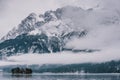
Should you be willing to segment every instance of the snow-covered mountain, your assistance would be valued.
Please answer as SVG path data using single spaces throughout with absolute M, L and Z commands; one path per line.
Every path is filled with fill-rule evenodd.
M 71 39 L 75 37 L 77 37 L 77 38 L 85 36 L 87 34 L 87 30 L 83 28 L 79 28 L 76 26 L 74 26 L 74 23 L 73 23 L 71 18 L 73 17 L 72 14 L 70 16 L 66 15 L 68 11 L 72 12 L 75 14 L 77 13 L 78 17 L 79 17 L 78 13 L 81 13 L 81 18 L 85 16 L 82 16 L 86 14 L 84 10 L 80 8 L 68 6 L 62 8 L 61 8 L 60 8 L 55 11 L 48 11 L 43 14 L 37 15 L 34 13 L 32 13 L 22 21 L 21 22 L 17 27 L 12 29 L 12 30 L 8 32 L 8 34 L 4 36 L 1 40 L 0 48 L 1 52 L 1 53 L 5 53 L 5 52 L 9 55 L 16 53 L 30 53 L 28 52 L 37 53 L 48 53 L 52 51 L 53 52 L 57 52 L 63 50 L 64 47 L 66 42 Z M 74 11 L 76 12 L 74 13 L 73 11 Z M 75 11 L 79 11 L 77 12 Z
M 120 39 L 119 34 L 118 36 L 120 30 L 119 25 L 120 27 L 120 15 L 118 11 L 113 11 L 105 9 L 100 9 L 102 8 L 96 9 L 93 8 L 85 10 L 79 7 L 67 6 L 65 7 L 56 9 L 55 11 L 47 11 L 43 14 L 37 15 L 34 13 L 32 13 L 22 21 L 21 22 L 17 27 L 8 32 L 8 34 L 4 36 L 1 40 L 0 47 L 0 53 L 7 53 L 7 55 L 9 55 L 17 53 L 30 53 L 28 52 L 35 53 L 46 53 L 63 51 L 64 50 L 76 52 L 89 52 L 100 51 L 104 49 L 104 48 L 108 48 L 108 46 L 115 46 L 116 42 L 117 41 Z M 120 43 L 118 43 L 116 44 L 120 44 Z M 114 36 L 113 34 L 114 32 Z
M 77 7 L 71 7 L 71 6 L 67 6 L 67 7 L 59 8 L 59 9 L 57 9 L 56 11 L 48 11 L 43 14 L 37 15 L 35 13 L 32 13 L 22 21 L 21 22 L 17 27 L 14 28 L 12 30 L 8 32 L 8 34 L 6 35 L 1 39 L 1 41 L 4 41 L 9 39 L 13 39 L 16 38 L 18 35 L 25 34 L 25 33 L 30 33 L 30 34 L 33 33 L 33 34 L 36 33 L 36 30 L 39 34 L 42 31 L 42 32 L 45 32 L 47 35 L 50 36 L 50 35 L 56 35 L 56 36 L 60 36 L 61 34 L 65 34 L 65 31 L 66 33 L 68 32 L 68 33 L 72 31 L 76 31 L 76 29 L 77 27 L 73 27 L 74 24 L 71 19 L 68 18 L 72 18 L 72 15 L 74 14 L 74 12 L 72 12 L 72 11 L 75 11 L 75 14 L 78 13 L 78 14 L 81 13 L 81 16 L 78 16 L 81 17 L 81 16 L 85 15 L 85 11 L 82 9 L 81 8 L 77 8 Z M 70 15 L 70 16 L 67 15 L 68 13 L 66 12 L 71 11 L 73 14 Z M 76 12 L 78 10 L 78 12 Z M 67 11 L 67 10 L 69 10 Z M 66 14 L 65 14 L 66 13 Z M 82 29 L 81 30 L 82 30 Z M 78 31 L 79 31 L 79 30 Z

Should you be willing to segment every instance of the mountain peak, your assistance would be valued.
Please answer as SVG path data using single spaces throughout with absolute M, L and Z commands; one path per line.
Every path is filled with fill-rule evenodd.
M 4 41 L 9 39 L 13 39 L 17 37 L 17 36 L 28 32 L 34 30 L 34 24 L 36 23 L 37 19 L 37 15 L 34 13 L 29 14 L 24 20 L 21 21 L 21 22 L 18 26 L 13 28 L 12 30 L 7 33 L 7 35 L 1 38 L 1 41 Z
M 43 25 L 47 27 L 47 24 L 50 24 L 51 25 L 51 29 L 53 24 L 54 27 L 53 28 L 56 27 L 61 26 L 59 25 L 63 23 L 62 21 L 62 23 L 58 21 L 60 21 L 62 17 L 62 13 L 67 10 L 70 9 L 68 10 L 72 9 L 76 9 L 76 7 L 73 7 L 67 6 L 65 7 L 56 9 L 56 11 L 53 11 L 49 10 L 51 11 L 47 11 L 43 14 L 40 14 L 39 16 L 34 13 L 30 13 L 26 18 L 22 20 L 20 24 L 15 28 L 14 28 L 10 31 L 5 36 L 1 38 L 1 42 L 9 39 L 13 39 L 17 37 L 19 35 L 26 33 L 28 33 L 36 29 L 38 29 L 42 27 L 40 26 L 44 26 Z M 66 24 L 65 22 L 64 26 Z M 57 21 L 57 25 L 56 23 Z

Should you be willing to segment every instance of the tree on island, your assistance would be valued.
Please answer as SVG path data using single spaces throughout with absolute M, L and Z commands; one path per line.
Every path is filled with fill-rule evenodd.
M 12 74 L 32 74 L 32 69 L 28 68 L 21 68 L 17 67 L 12 69 L 11 70 Z

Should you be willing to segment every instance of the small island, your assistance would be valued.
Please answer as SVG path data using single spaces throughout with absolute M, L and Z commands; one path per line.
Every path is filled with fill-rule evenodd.
M 11 71 L 12 74 L 32 74 L 32 69 L 28 68 L 23 68 L 15 67 L 17 68 L 12 68 Z

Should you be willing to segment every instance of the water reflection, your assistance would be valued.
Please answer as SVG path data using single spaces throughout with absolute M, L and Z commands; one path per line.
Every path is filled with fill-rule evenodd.
M 0 80 L 120 80 L 120 75 L 0 75 Z
M 20 77 L 27 78 L 31 78 L 32 77 L 31 73 L 30 75 L 21 75 L 17 74 L 13 74 L 12 73 L 11 78 L 22 78 Z

